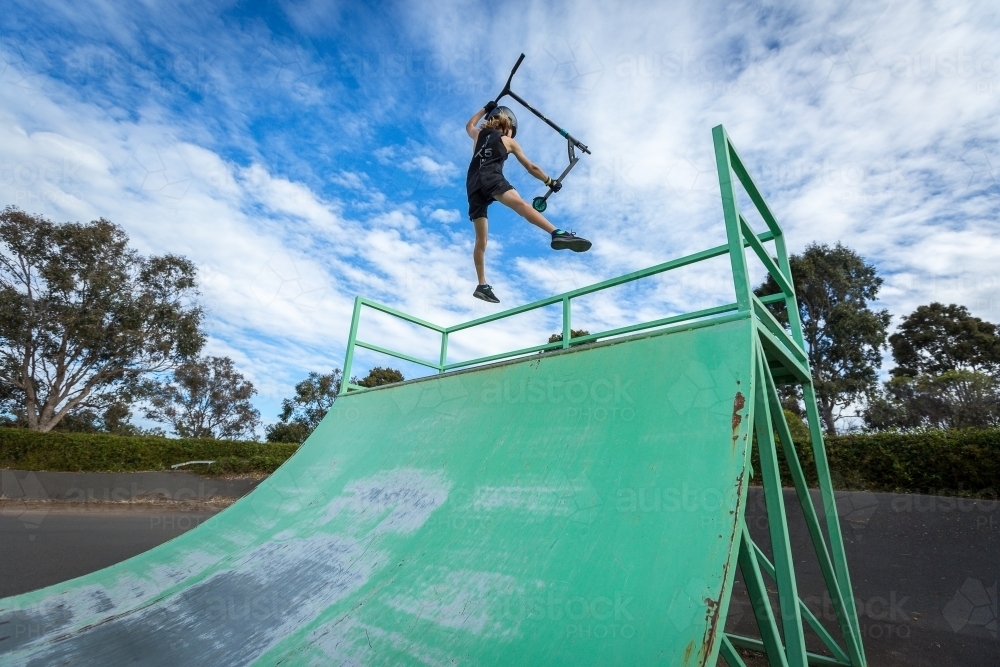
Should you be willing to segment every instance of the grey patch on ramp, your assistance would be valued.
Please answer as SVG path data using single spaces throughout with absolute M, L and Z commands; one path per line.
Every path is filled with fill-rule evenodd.
M 126 663 L 141 666 L 249 664 L 289 633 L 365 583 L 382 555 L 338 536 L 319 536 L 307 539 L 265 544 L 248 554 L 233 569 L 219 572 L 171 597 L 135 611 L 93 619 L 89 625 L 71 634 L 51 632 L 41 645 L 14 663 L 37 667 L 72 664 L 102 666 Z M 69 619 L 26 616 L 25 622 L 36 627 L 66 625 Z M 0 645 L 0 651 L 7 652 L 13 647 Z
M 64 606 L 59 606 L 35 613 L 17 612 L 11 612 L 0 614 L 0 655 L 16 650 L 37 639 L 43 634 L 62 628 L 71 622 L 73 617 L 73 612 Z
M 403 534 L 411 533 L 420 528 L 429 518 L 432 513 L 447 500 L 452 484 L 441 472 L 408 468 L 386 470 L 365 479 L 357 480 L 345 488 L 345 493 L 329 502 L 322 522 L 326 523 L 345 516 L 345 510 L 350 510 L 356 517 L 379 516 L 379 523 L 374 535 L 389 532 Z

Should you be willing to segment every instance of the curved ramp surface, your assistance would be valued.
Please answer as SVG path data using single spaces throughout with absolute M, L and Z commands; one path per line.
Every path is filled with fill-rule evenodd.
M 206 523 L 156 549 L 91 575 L 0 602 L 0 665 L 75 665 L 703 665 L 716 658 L 735 566 L 733 546 L 745 493 L 747 396 L 751 396 L 752 330 L 749 318 L 664 332 L 348 395 L 339 399 L 299 452 L 248 496 Z

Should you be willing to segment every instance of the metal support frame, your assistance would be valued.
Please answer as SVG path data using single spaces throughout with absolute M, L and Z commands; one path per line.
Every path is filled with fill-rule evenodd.
M 797 667 L 809 665 L 835 665 L 866 667 L 866 663 L 827 458 L 786 246 L 781 227 L 721 124 L 712 130 L 737 303 L 740 312 L 749 312 L 755 320 L 755 380 L 753 425 L 759 450 L 773 564 L 754 543 L 745 524 L 738 563 L 748 590 L 762 639 L 727 635 L 728 644 L 766 652 L 770 664 Z M 790 470 L 811 541 L 833 604 L 843 647 L 799 598 L 778 461 L 778 446 Z M 771 363 L 786 371 L 786 375 L 802 386 L 827 531 L 820 522 L 778 395 Z M 762 300 L 752 292 L 744 248 L 749 247 L 780 288 L 781 293 Z M 736 188 L 739 183 L 769 229 L 765 234 L 757 234 L 741 213 Z M 780 632 L 761 574 L 766 573 L 777 585 Z M 807 627 L 819 638 L 831 656 L 806 651 L 805 632 Z M 770 312 L 765 304 L 783 302 L 790 321 L 786 330 Z M 735 664 L 725 641 L 721 655 L 731 665 Z M 774 241 L 774 256 L 768 253 L 763 243 Z
M 748 412 L 760 451 L 760 482 L 764 488 L 773 564 L 753 541 L 744 519 L 745 503 L 741 503 L 737 561 L 751 599 L 761 638 L 722 634 L 711 650 L 732 667 L 744 664 L 735 649 L 741 647 L 766 652 L 771 665 L 786 667 L 813 665 L 866 667 L 862 637 L 852 592 L 843 541 L 787 251 L 781 228 L 722 125 L 712 129 L 728 243 L 602 282 L 449 327 L 436 325 L 358 296 L 355 302 L 345 360 L 341 393 L 369 390 L 348 382 L 356 346 L 425 366 L 439 373 L 538 352 L 553 351 L 570 347 L 572 299 L 728 254 L 734 279 L 736 302 L 573 338 L 574 345 L 659 328 L 684 329 L 749 318 L 753 319 L 753 377 Z M 448 338 L 453 333 L 556 304 L 561 305 L 563 340 L 448 364 Z M 796 493 L 829 596 L 833 602 L 840 639 L 820 622 L 799 597 L 778 462 L 779 453 L 789 465 Z M 440 354 L 434 362 L 358 340 L 359 322 L 365 306 L 441 334 Z M 823 523 L 807 487 L 806 477 L 781 406 L 774 371 L 780 371 L 782 382 L 796 382 L 802 386 L 822 503 Z M 747 266 L 746 248 L 750 248 L 778 285 L 781 293 L 761 298 L 753 293 Z M 740 211 L 736 186 L 740 184 L 769 229 L 757 234 Z M 809 652 L 806 648 L 807 630 L 819 638 L 829 655 Z M 788 316 L 788 328 L 781 325 L 766 306 L 783 303 Z M 763 577 L 767 576 L 777 584 L 777 618 Z M 764 244 L 774 242 L 773 255 L 768 253 Z M 747 447 L 747 469 L 752 454 Z

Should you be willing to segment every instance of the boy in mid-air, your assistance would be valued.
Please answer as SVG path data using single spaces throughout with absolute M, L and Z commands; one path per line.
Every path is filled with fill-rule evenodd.
M 557 250 L 568 249 L 582 253 L 591 247 L 591 242 L 568 231 L 559 230 L 522 198 L 503 175 L 502 167 L 509 154 L 513 154 L 529 173 L 557 192 L 561 189 L 561 183 L 550 178 L 527 158 L 514 138 L 517 128 L 516 118 L 510 109 L 490 101 L 467 122 L 466 131 L 474 142 L 474 154 L 467 174 L 467 190 L 469 202 L 469 216 L 474 225 L 476 237 L 473 256 L 479 282 L 472 296 L 491 303 L 499 303 L 485 276 L 485 254 L 488 232 L 487 208 L 495 200 L 509 207 L 528 221 L 552 235 L 550 247 Z M 487 119 L 480 128 L 476 125 L 485 115 Z

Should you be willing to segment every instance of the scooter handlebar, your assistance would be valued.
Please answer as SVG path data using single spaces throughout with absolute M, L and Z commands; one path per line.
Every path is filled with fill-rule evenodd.
M 501 98 L 510 93 L 510 85 L 514 75 L 525 58 L 525 54 L 521 53 L 515 65 L 512 70 L 504 87 L 500 94 L 496 97 L 495 102 L 499 102 Z
M 511 91 L 510 87 L 513 77 L 525 58 L 525 54 L 521 53 L 513 68 L 501 93 L 495 98 L 494 102 L 499 103 L 499 100 L 505 96 L 509 95 L 570 141 L 574 145 L 585 153 L 591 154 L 589 148 L 550 120 L 517 95 Z

